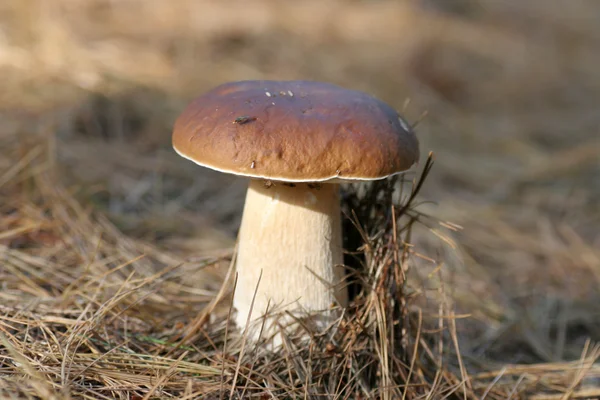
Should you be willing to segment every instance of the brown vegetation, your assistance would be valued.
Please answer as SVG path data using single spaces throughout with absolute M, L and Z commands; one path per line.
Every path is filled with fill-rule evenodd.
M 556 0 L 482 0 L 245 2 L 108 0 L 13 0 L 0 3 L 0 378 L 0 398 L 196 398 L 202 395 L 266 398 L 337 398 L 414 398 L 557 399 L 600 398 L 600 290 L 600 140 L 599 6 L 595 0 L 567 2 Z M 411 207 L 404 207 L 426 165 L 405 179 L 402 199 L 387 197 L 390 182 L 347 192 L 345 210 L 354 212 L 364 234 L 351 237 L 348 250 L 365 238 L 357 273 L 360 294 L 341 322 L 305 348 L 291 338 L 279 356 L 248 347 L 228 321 L 231 285 L 230 265 L 246 182 L 199 169 L 178 158 L 169 147 L 172 121 L 191 97 L 223 81 L 255 78 L 324 80 L 376 94 L 417 122 L 422 149 L 435 151 L 435 164 Z

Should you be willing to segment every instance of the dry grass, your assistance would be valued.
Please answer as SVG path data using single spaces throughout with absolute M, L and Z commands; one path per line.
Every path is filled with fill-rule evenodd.
M 16 0 L 0 4 L 0 290 L 0 398 L 229 398 L 396 398 L 575 399 L 600 397 L 600 290 L 600 195 L 598 51 L 598 4 L 593 0 L 582 0 L 566 6 L 560 0 L 481 0 L 278 3 L 264 0 L 248 5 L 196 1 Z M 331 81 L 375 93 L 414 119 L 429 110 L 418 130 L 424 151 L 436 150 L 436 163 L 416 199 L 406 208 L 412 184 L 405 181 L 402 194 L 389 195 L 389 182 L 346 192 L 347 248 L 362 250 L 345 261 L 356 270 L 355 302 L 340 321 L 305 347 L 291 336 L 279 354 L 247 346 L 241 356 L 242 337 L 227 323 L 232 276 L 229 268 L 246 182 L 195 168 L 173 154 L 168 143 L 171 121 L 190 97 L 221 81 L 250 78 L 307 78 Z
M 325 332 L 312 333 L 309 347 L 293 336 L 286 339 L 280 353 L 270 353 L 258 346 L 243 350 L 243 337 L 229 327 L 230 279 L 225 279 L 224 292 L 209 284 L 220 280 L 209 273 L 230 260 L 231 255 L 189 261 L 122 235 L 111 223 L 85 209 L 43 170 L 43 161 L 33 157 L 1 190 L 12 199 L 3 208 L 2 280 L 3 284 L 0 327 L 3 350 L 0 366 L 3 376 L 0 393 L 45 398 L 195 398 L 199 396 L 237 398 L 327 398 L 507 398 L 510 392 L 521 397 L 538 393 L 537 398 L 551 398 L 569 393 L 572 398 L 600 393 L 591 383 L 600 377 L 600 369 L 593 364 L 600 355 L 600 347 L 588 342 L 577 362 L 530 365 L 504 365 L 501 370 L 472 375 L 466 367 L 471 364 L 460 351 L 456 326 L 465 317 L 454 314 L 436 267 L 425 283 L 432 288 L 415 286 L 406 280 L 416 259 L 427 259 L 410 244 L 413 223 L 439 226 L 438 222 L 419 213 L 412 203 L 431 164 L 427 163 L 420 179 L 394 199 L 394 182 L 388 181 L 347 191 L 344 202 L 348 218 L 363 243 L 362 250 L 351 257 L 359 262 L 353 274 L 356 297 L 344 316 Z M 420 304 L 432 289 L 436 294 L 434 303 Z M 196 282 L 209 282 L 201 288 Z

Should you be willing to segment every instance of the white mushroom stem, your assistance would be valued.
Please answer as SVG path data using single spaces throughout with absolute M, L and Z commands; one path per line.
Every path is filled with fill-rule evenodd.
M 270 186 L 259 180 L 252 180 L 248 189 L 239 236 L 237 263 L 238 280 L 233 304 L 237 311 L 236 323 L 242 330 L 246 325 L 255 289 L 257 293 L 252 311 L 251 320 L 261 319 L 270 301 L 269 310 L 301 311 L 300 316 L 306 312 L 324 311 L 330 309 L 333 304 L 347 305 L 347 291 L 342 282 L 344 276 L 339 189 L 338 184 L 323 184 L 318 187 L 304 183 L 298 183 L 293 186 L 279 183 Z M 326 312 L 318 318 L 321 326 L 329 322 L 331 314 Z M 248 334 L 255 338 L 258 333 L 256 325 Z

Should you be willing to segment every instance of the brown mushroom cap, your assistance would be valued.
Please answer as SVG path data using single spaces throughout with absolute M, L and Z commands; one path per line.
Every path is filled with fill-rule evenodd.
M 406 170 L 418 161 L 419 151 L 418 141 L 407 123 L 403 121 L 395 110 L 383 102 L 361 92 L 346 89 L 330 84 L 306 81 L 243 81 L 220 85 L 192 102 L 176 121 L 173 134 L 173 147 L 180 155 L 208 168 L 243 176 L 293 182 L 339 180 L 363 180 L 380 179 Z

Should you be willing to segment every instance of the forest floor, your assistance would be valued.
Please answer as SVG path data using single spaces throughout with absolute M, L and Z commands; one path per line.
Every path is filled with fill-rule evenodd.
M 6 0 L 0 4 L 0 394 L 4 398 L 194 398 L 204 396 L 243 398 L 398 398 L 575 399 L 600 397 L 600 115 L 600 5 L 594 0 L 565 3 L 558 0 L 476 0 L 255 2 L 60 0 Z M 171 151 L 171 124 L 190 99 L 221 82 L 247 79 L 306 79 L 326 81 L 370 93 L 395 106 L 415 127 L 421 143 L 422 163 L 406 177 L 405 188 L 422 176 L 430 150 L 435 162 L 415 200 L 401 217 L 403 250 L 378 240 L 373 246 L 399 260 L 395 266 L 407 272 L 400 311 L 390 309 L 399 288 L 388 281 L 377 290 L 366 291 L 332 334 L 307 350 L 292 340 L 280 354 L 245 347 L 245 340 L 228 322 L 231 286 L 227 282 L 247 181 L 194 166 Z M 344 206 L 363 207 L 364 225 L 392 236 L 389 221 L 372 218 L 376 205 L 349 196 Z M 378 307 L 396 318 L 384 329 Z M 366 268 L 365 282 L 377 281 Z M 431 215 L 412 225 L 415 215 Z M 401 344 L 386 342 L 400 336 Z

